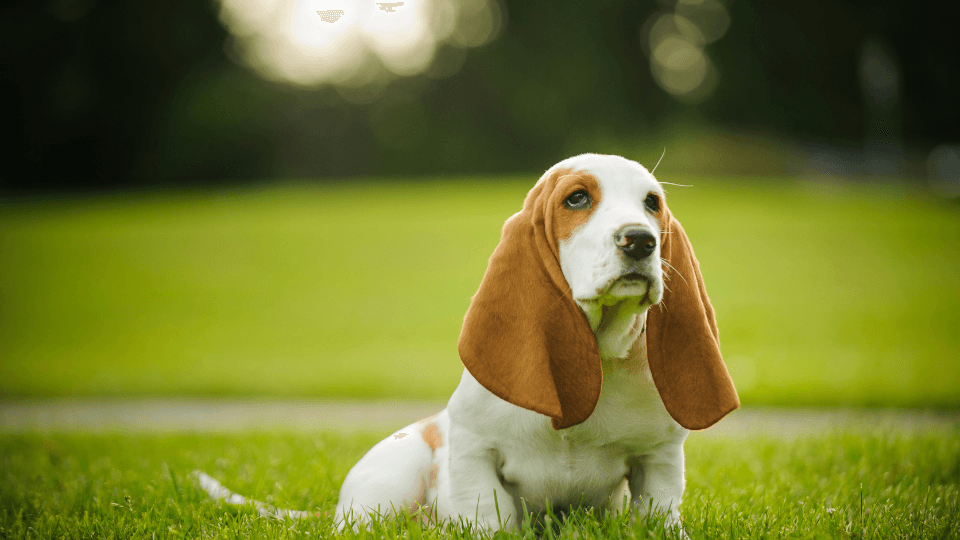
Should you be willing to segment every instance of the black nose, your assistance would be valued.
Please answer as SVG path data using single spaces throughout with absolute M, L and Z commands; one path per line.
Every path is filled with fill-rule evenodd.
M 640 260 L 648 257 L 653 253 L 657 246 L 656 237 L 647 230 L 634 226 L 628 226 L 621 229 L 614 234 L 614 239 L 617 246 L 625 255 L 635 260 Z

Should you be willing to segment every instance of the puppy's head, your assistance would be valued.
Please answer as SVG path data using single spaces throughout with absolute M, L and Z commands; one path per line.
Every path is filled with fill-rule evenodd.
M 619 157 L 584 154 L 559 163 L 546 172 L 528 194 L 522 210 L 505 222 L 501 239 L 466 316 L 459 344 L 460 358 L 473 377 L 494 394 L 511 403 L 550 416 L 557 430 L 586 421 L 596 406 L 602 383 L 601 355 L 624 357 L 635 339 L 647 339 L 648 360 L 653 378 L 666 408 L 678 423 L 690 429 L 707 428 L 740 404 L 720 355 L 716 325 L 693 251 L 680 224 L 669 214 L 661 185 L 639 164 Z M 649 310 L 646 337 L 628 329 L 638 315 L 655 303 L 664 308 Z M 676 278 L 665 288 L 662 262 Z
M 548 174 L 558 174 L 562 177 L 557 186 L 564 204 L 555 210 L 553 234 L 558 239 L 560 264 L 574 301 L 584 312 L 597 339 L 601 357 L 625 357 L 637 336 L 630 332 L 635 315 L 660 302 L 664 292 L 664 277 L 661 258 L 661 233 L 665 227 L 661 222 L 667 215 L 663 189 L 650 173 L 638 163 L 618 157 L 587 154 L 568 159 L 554 166 Z

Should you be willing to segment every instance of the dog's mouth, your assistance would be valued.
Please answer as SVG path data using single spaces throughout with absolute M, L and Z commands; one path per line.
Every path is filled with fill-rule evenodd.
M 629 290 L 649 288 L 651 281 L 650 277 L 635 269 L 630 269 L 619 276 L 609 280 L 602 289 L 598 290 L 598 294 L 615 294 L 617 290 L 625 292 Z
M 598 287 L 595 291 L 595 296 L 589 300 L 598 302 L 602 305 L 613 305 L 629 298 L 646 298 L 649 293 L 652 281 L 650 277 L 635 269 L 628 269 L 628 271 L 616 277 L 611 278 L 602 286 Z

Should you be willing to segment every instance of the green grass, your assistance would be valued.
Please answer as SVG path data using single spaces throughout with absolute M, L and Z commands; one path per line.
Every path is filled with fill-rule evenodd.
M 463 316 L 497 242 L 503 221 L 517 210 L 534 176 L 493 181 L 421 179 L 410 183 L 289 183 L 219 191 L 134 193 L 0 204 L 0 396 L 199 395 L 384 398 L 446 398 L 456 385 L 462 368 L 455 349 Z M 745 404 L 960 407 L 960 210 L 905 186 L 861 183 L 807 183 L 792 181 L 661 177 L 695 187 L 668 187 L 668 202 L 691 236 L 718 316 L 725 358 Z
M 260 433 L 237 435 L 0 435 L 0 538 L 332 538 L 330 525 L 340 483 L 351 466 L 378 438 L 370 435 Z M 790 440 L 756 437 L 736 441 L 693 434 L 687 444 L 687 488 L 681 509 L 685 529 L 690 538 L 741 539 L 780 538 L 960 538 L 960 424 L 943 433 L 847 429 Z M 584 539 L 675 537 L 654 522 L 601 518 L 578 511 L 572 519 L 542 535 Z M 192 485 L 188 472 L 196 468 L 205 469 L 235 491 L 282 507 L 318 511 L 318 518 L 284 522 L 261 517 L 251 507 L 220 506 Z M 437 527 L 419 527 L 400 520 L 386 520 L 370 537 L 401 538 L 438 537 Z M 483 534 L 461 530 L 452 537 L 476 538 Z M 501 538 L 533 538 L 531 530 Z

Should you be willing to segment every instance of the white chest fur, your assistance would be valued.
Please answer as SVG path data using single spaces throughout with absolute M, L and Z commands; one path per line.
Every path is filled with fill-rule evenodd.
M 505 488 L 516 500 L 521 496 L 532 510 L 544 510 L 547 502 L 556 507 L 582 504 L 595 507 L 607 505 L 611 496 L 629 473 L 636 459 L 654 452 L 664 445 L 681 446 L 688 432 L 675 422 L 666 411 L 645 365 L 629 365 L 627 360 L 604 361 L 604 379 L 600 398 L 592 415 L 584 423 L 562 430 L 554 430 L 549 418 L 504 402 L 487 391 L 466 371 L 448 407 L 452 422 L 466 427 L 470 433 L 469 441 L 451 438 L 452 454 L 457 455 L 456 445 L 486 444 Z M 460 409 L 458 403 L 472 403 L 470 411 Z M 477 405 L 485 413 L 477 415 Z

